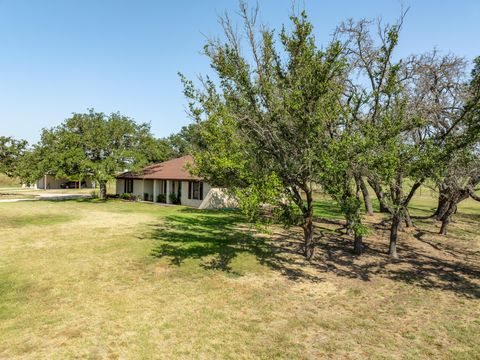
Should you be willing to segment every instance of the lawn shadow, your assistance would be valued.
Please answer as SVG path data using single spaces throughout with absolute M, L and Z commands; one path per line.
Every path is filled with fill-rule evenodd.
M 261 264 L 279 272 L 292 280 L 303 280 L 315 282 L 324 281 L 326 277 L 334 275 L 339 277 L 369 281 L 380 278 L 386 278 L 414 285 L 427 289 L 438 289 L 451 291 L 470 298 L 480 298 L 480 289 L 478 283 L 480 276 L 479 253 L 462 249 L 431 240 L 437 234 L 417 228 L 401 234 L 398 246 L 399 260 L 393 260 L 387 255 L 389 222 L 383 220 L 370 224 L 375 227 L 376 237 L 365 237 L 365 253 L 358 258 L 352 254 L 352 238 L 345 233 L 342 221 L 322 219 L 316 226 L 316 254 L 314 260 L 308 261 L 300 254 L 302 242 L 302 233 L 296 229 L 286 230 L 277 226 L 272 227 L 268 235 L 258 233 L 254 228 L 244 225 L 245 220 L 239 213 L 233 212 L 205 211 L 190 209 L 184 209 L 175 214 L 167 216 L 162 224 L 152 226 L 151 232 L 147 238 L 158 241 L 151 252 L 152 257 L 169 259 L 171 265 L 179 266 L 189 259 L 198 259 L 202 268 L 236 274 L 232 262 L 241 254 L 250 254 Z
M 259 234 L 255 228 L 245 225 L 245 219 L 236 211 L 210 211 L 191 209 L 179 210 L 179 214 L 166 216 L 162 224 L 151 225 L 151 232 L 146 238 L 159 241 L 151 251 L 151 256 L 158 258 L 168 258 L 171 265 L 179 266 L 189 259 L 196 259 L 200 261 L 200 266 L 207 270 L 217 270 L 238 275 L 241 275 L 232 268 L 232 261 L 241 254 L 252 255 L 260 264 L 279 271 L 284 275 L 293 280 L 306 279 L 313 281 L 320 281 L 321 277 L 308 274 L 299 267 L 295 269 L 295 265 L 303 265 L 303 259 L 298 256 L 299 246 L 295 247 L 292 242 L 287 244 L 268 240 L 266 234 Z
M 398 245 L 399 259 L 394 260 L 387 255 L 388 241 L 388 223 L 380 223 L 375 226 L 378 231 L 382 231 L 384 239 L 373 240 L 366 237 L 364 254 L 359 257 L 352 256 L 352 240 L 348 237 L 329 232 L 323 232 L 322 241 L 316 247 L 319 252 L 324 254 L 327 270 L 341 277 L 354 278 L 369 281 L 379 277 L 386 278 L 418 286 L 427 289 L 438 289 L 450 291 L 469 298 L 480 298 L 480 252 L 460 248 L 444 242 L 434 240 L 438 233 L 416 228 L 409 232 L 401 233 Z M 325 268 L 324 264 L 319 265 L 315 264 L 321 272 Z

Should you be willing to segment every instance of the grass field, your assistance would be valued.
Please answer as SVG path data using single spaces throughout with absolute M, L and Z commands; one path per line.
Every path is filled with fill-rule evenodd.
M 32 194 L 29 193 L 25 194 L 20 192 L 10 191 L 1 190 L 0 193 L 0 200 L 22 199 L 32 199 L 36 198 L 36 196 Z
M 430 220 L 415 220 L 417 227 L 401 233 L 398 262 L 387 258 L 387 226 L 379 214 L 368 220 L 372 232 L 366 239 L 368 247 L 364 256 L 355 259 L 350 252 L 351 242 L 341 231 L 334 205 L 326 200 L 316 203 L 316 214 L 328 220 L 318 224 L 318 248 L 315 260 L 308 264 L 298 253 L 300 238 L 298 231 L 273 226 L 261 234 L 245 224 L 237 212 L 210 212 L 178 207 L 111 201 L 81 201 L 0 203 L 0 359 L 237 359 L 397 358 L 480 359 L 480 207 L 474 202 L 464 202 L 455 218 L 449 239 L 436 235 L 439 226 Z M 412 212 L 424 216 L 435 203 L 426 194 L 414 200 Z
M 9 188 L 20 187 L 21 185 L 21 183 L 19 179 L 15 178 L 10 178 L 4 174 L 2 173 L 0 173 L 0 188 Z

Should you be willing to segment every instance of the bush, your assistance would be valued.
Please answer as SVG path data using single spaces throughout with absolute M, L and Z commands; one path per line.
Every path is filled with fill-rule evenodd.
M 158 195 L 157 196 L 157 202 L 162 203 L 166 203 L 166 195 L 164 194 L 160 194 Z
M 173 204 L 181 204 L 181 202 L 180 197 L 179 197 L 174 193 L 170 193 L 169 196 L 170 202 Z
M 124 193 L 120 195 L 120 198 L 124 200 L 133 201 L 137 201 L 137 196 L 133 194 L 128 193 Z

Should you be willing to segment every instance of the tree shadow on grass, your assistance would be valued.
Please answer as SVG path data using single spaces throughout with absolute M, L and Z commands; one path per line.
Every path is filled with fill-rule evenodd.
M 341 277 L 355 278 L 367 281 L 380 277 L 394 280 L 428 289 L 437 289 L 451 291 L 459 295 L 471 298 L 480 298 L 480 252 L 460 248 L 444 242 L 435 241 L 436 233 L 419 229 L 412 229 L 411 233 L 402 233 L 398 245 L 399 259 L 394 260 L 388 257 L 386 252 L 388 245 L 386 238 L 373 240 L 368 238 L 365 239 L 367 246 L 362 257 L 356 257 L 351 254 L 352 242 L 350 238 L 327 232 L 323 234 L 323 241 L 317 246 L 321 253 L 326 254 L 326 263 L 328 271 L 332 272 Z M 384 234 L 388 230 L 385 223 Z M 377 231 L 382 226 L 377 225 Z M 325 269 L 323 265 L 319 269 Z
M 259 236 L 257 230 L 244 225 L 244 218 L 236 212 L 204 211 L 189 209 L 184 209 L 177 215 L 166 216 L 163 224 L 152 225 L 152 230 L 148 238 L 159 241 L 151 252 L 151 256 L 158 258 L 168 258 L 172 265 L 179 266 L 189 259 L 195 259 L 200 261 L 200 266 L 207 270 L 217 270 L 233 274 L 240 275 L 232 266 L 232 261 L 241 254 L 252 255 L 260 264 L 279 271 L 284 275 L 293 280 L 306 279 L 317 282 L 321 280 L 320 276 L 309 275 L 300 269 L 296 269 L 294 265 L 300 265 L 302 259 L 297 255 L 298 250 L 291 245 L 267 241 L 265 237 Z
M 240 275 L 235 270 L 231 262 L 241 254 L 251 254 L 259 263 L 279 272 L 292 280 L 305 280 L 315 282 L 324 281 L 328 274 L 340 277 L 365 281 L 370 281 L 376 278 L 386 278 L 429 289 L 447 290 L 471 298 L 480 298 L 480 289 L 478 283 L 480 276 L 479 260 L 480 254 L 460 249 L 454 246 L 433 243 L 431 239 L 425 239 L 426 235 L 437 236 L 422 230 L 414 230 L 407 236 L 403 232 L 398 245 L 399 260 L 391 260 L 386 253 L 388 242 L 385 235 L 388 231 L 388 224 L 383 222 L 375 225 L 379 234 L 384 234 L 376 239 L 366 237 L 366 249 L 362 257 L 355 257 L 352 253 L 352 240 L 342 230 L 341 222 L 330 220 L 328 228 L 323 224 L 317 224 L 317 247 L 315 259 L 307 262 L 299 252 L 302 242 L 301 232 L 292 230 L 287 232 L 277 227 L 273 228 L 268 236 L 260 236 L 254 229 L 241 225 L 245 220 L 237 213 L 213 212 L 185 209 L 176 214 L 167 216 L 163 224 L 152 226 L 152 232 L 148 238 L 158 241 L 150 254 L 157 258 L 168 258 L 172 265 L 179 266 L 188 259 L 198 259 L 202 268 Z

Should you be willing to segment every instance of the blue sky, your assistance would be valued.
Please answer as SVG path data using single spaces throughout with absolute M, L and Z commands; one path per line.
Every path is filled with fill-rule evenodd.
M 118 111 L 140 122 L 151 122 L 154 135 L 168 136 L 190 122 L 185 113 L 185 102 L 177 72 L 181 72 L 190 78 L 209 71 L 209 64 L 200 53 L 206 37 L 218 35 L 222 32 L 216 20 L 223 11 L 235 12 L 239 6 L 237 0 L 173 1 L 121 0 L 0 0 L 0 135 L 12 136 L 33 142 L 38 140 L 41 129 L 59 124 L 73 112 L 82 112 L 91 107 L 107 113 Z M 431 50 L 436 47 L 444 52 L 453 52 L 470 60 L 480 53 L 480 0 L 406 0 L 402 3 L 410 8 L 400 40 L 399 56 Z M 400 12 L 401 2 L 394 0 L 338 0 L 334 1 L 304 0 L 295 3 L 306 9 L 315 27 L 318 43 L 325 44 L 338 23 L 346 18 L 381 17 L 386 21 L 393 21 Z M 262 22 L 278 29 L 287 20 L 293 3 L 289 0 L 259 0 Z

